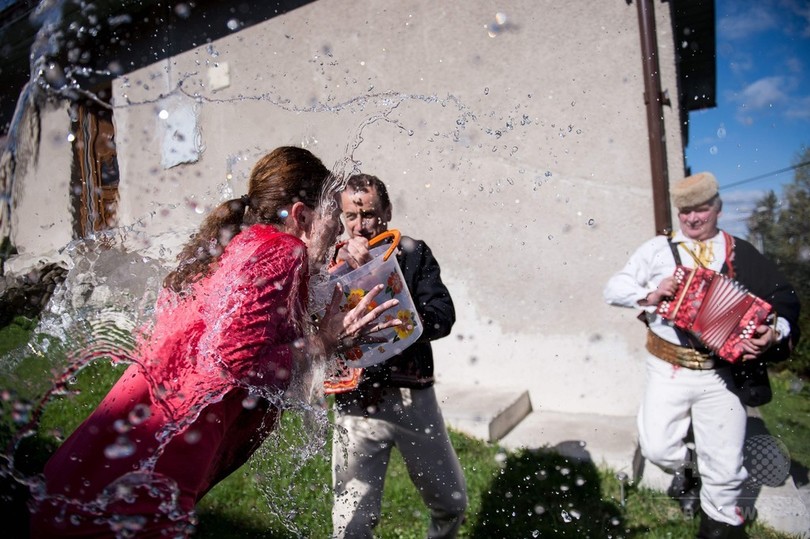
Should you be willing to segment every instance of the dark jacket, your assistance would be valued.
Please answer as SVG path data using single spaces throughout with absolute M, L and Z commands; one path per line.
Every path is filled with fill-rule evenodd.
M 418 341 L 399 354 L 380 364 L 365 368 L 358 389 L 338 396 L 339 402 L 356 398 L 358 393 L 376 388 L 395 387 L 424 388 L 434 384 L 434 368 L 431 341 L 449 335 L 455 320 L 455 312 L 452 300 L 448 290 L 441 280 L 440 267 L 426 243 L 403 235 L 396 255 L 405 281 L 423 326 L 423 332 Z
M 770 348 L 760 359 L 767 362 L 780 361 L 787 359 L 791 351 L 798 342 L 800 335 L 799 321 L 800 306 L 797 293 L 774 263 L 761 254 L 752 244 L 747 241 L 734 237 L 735 246 L 732 264 L 734 271 L 734 278 L 743 284 L 752 294 L 763 299 L 772 305 L 777 315 L 787 320 L 791 328 L 790 337 Z

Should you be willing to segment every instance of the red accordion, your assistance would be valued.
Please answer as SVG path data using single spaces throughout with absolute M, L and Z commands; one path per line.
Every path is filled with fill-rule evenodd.
M 661 302 L 657 309 L 658 314 L 677 328 L 690 332 L 719 357 L 732 363 L 738 361 L 743 353 L 741 342 L 751 337 L 757 327 L 768 322 L 773 312 L 772 306 L 749 292 L 742 284 L 727 276 L 702 267 L 692 269 L 678 265 L 674 274 L 677 285 L 677 290 L 672 299 Z

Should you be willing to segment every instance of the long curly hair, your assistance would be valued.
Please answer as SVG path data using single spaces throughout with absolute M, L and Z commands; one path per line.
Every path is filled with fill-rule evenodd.
M 330 183 L 331 173 L 316 156 L 306 149 L 287 146 L 277 148 L 260 159 L 254 166 L 250 175 L 247 195 L 226 201 L 213 209 L 178 255 L 178 266 L 165 277 L 163 286 L 179 293 L 188 285 L 208 275 L 211 271 L 212 265 L 220 256 L 232 238 L 248 226 L 258 223 L 282 224 L 285 216 L 284 208 L 298 201 L 313 209 L 317 209 Z

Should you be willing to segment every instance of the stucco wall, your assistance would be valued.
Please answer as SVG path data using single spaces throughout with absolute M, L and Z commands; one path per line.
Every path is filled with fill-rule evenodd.
M 599 2 L 513 1 L 498 15 L 490 2 L 468 1 L 322 0 L 116 80 L 113 88 L 120 177 L 118 216 L 131 245 L 171 263 L 177 248 L 213 205 L 244 193 L 249 170 L 258 157 L 280 144 L 304 145 L 341 172 L 356 168 L 379 176 L 390 185 L 394 209 L 391 226 L 431 244 L 457 305 L 458 321 L 451 336 L 435 344 L 439 383 L 463 382 L 529 389 L 536 409 L 623 414 L 635 413 L 643 384 L 641 364 L 642 329 L 632 313 L 603 305 L 601 287 L 639 243 L 654 233 L 648 142 L 636 6 L 621 0 Z M 669 8 L 655 3 L 663 87 L 677 96 Z M 670 175 L 675 179 L 684 171 L 677 109 L 665 109 Z M 191 162 L 166 168 L 168 158 L 196 149 L 200 154 Z
M 20 254 L 12 264 L 12 272 L 14 266 L 24 267 L 37 264 L 39 259 L 53 260 L 58 257 L 57 252 L 72 239 L 72 220 L 70 202 L 71 167 L 73 156 L 68 136 L 70 132 L 70 118 L 65 103 L 47 103 L 39 112 L 39 118 L 32 118 L 30 109 L 21 126 L 21 136 L 17 150 L 16 177 L 12 194 L 14 209 L 10 221 L 10 238 Z

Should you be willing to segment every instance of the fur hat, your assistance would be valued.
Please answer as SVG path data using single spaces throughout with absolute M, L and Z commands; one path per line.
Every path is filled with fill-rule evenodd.
M 697 206 L 708 201 L 718 194 L 719 187 L 718 183 L 713 174 L 706 172 L 702 172 L 687 177 L 676 182 L 671 186 L 670 191 L 673 204 L 677 209 Z

